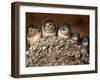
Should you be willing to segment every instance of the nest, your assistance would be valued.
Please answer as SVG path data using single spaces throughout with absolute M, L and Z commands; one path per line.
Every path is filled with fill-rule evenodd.
M 44 37 L 46 38 L 42 38 L 33 45 L 34 46 L 28 49 L 30 50 L 27 50 L 25 54 L 26 54 L 26 67 L 30 67 L 43 66 L 55 66 L 66 65 L 70 65 L 85 64 L 89 64 L 89 54 L 87 49 L 85 48 L 80 44 L 79 43 L 73 44 L 68 40 L 66 39 L 54 37 Z

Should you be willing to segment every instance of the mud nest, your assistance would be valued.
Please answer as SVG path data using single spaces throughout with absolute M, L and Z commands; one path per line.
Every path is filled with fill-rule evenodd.
M 70 42 L 68 41 L 70 40 L 54 37 L 45 37 L 47 38 L 42 38 L 33 45 L 34 46 L 28 49 L 30 50 L 27 50 L 25 54 L 26 56 L 25 63 L 26 61 L 26 67 L 30 67 L 43 66 L 55 66 L 66 65 L 70 65 L 85 64 L 89 64 L 89 53 L 87 49 L 85 48 L 80 44 L 79 43 L 73 44 Z

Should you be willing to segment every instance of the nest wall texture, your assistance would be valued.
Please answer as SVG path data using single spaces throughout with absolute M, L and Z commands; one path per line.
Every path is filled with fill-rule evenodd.
M 53 37 L 45 37 L 47 38 L 42 38 L 33 45 L 33 47 L 32 47 L 28 50 L 26 52 L 26 65 L 27 67 L 42 66 L 53 66 L 66 65 L 70 65 L 85 64 L 89 64 L 89 54 L 87 49 L 82 46 L 82 45 L 78 43 L 74 44 L 70 43 L 69 40 L 61 38 Z

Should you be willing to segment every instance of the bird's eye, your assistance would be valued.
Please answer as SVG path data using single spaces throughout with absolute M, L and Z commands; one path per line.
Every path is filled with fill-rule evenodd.
M 64 27 L 63 29 L 65 31 L 66 31 Z
M 62 30 L 64 31 L 68 30 L 67 29 L 63 27 Z
M 48 24 L 51 25 L 52 25 L 52 23 Z

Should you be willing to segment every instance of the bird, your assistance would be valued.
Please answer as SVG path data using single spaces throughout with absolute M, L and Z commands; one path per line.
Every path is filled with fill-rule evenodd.
M 89 37 L 87 36 L 83 37 L 82 36 L 80 43 L 81 41 L 82 46 L 86 48 L 90 47 L 89 46 Z
M 80 33 L 76 32 L 72 32 L 71 35 L 70 42 L 73 44 L 78 42 L 80 38 Z
M 67 23 L 63 23 L 65 24 L 62 24 L 58 30 L 58 37 L 62 38 L 66 38 L 66 39 L 70 38 L 71 34 L 71 28 L 69 24 Z
M 57 27 L 55 23 L 52 19 L 47 19 L 49 20 L 46 20 L 42 26 L 42 35 L 43 37 L 56 36 Z
M 35 43 L 41 38 L 41 31 L 35 26 L 37 25 L 29 25 L 27 29 L 27 40 L 29 47 L 32 47 L 34 44 Z

